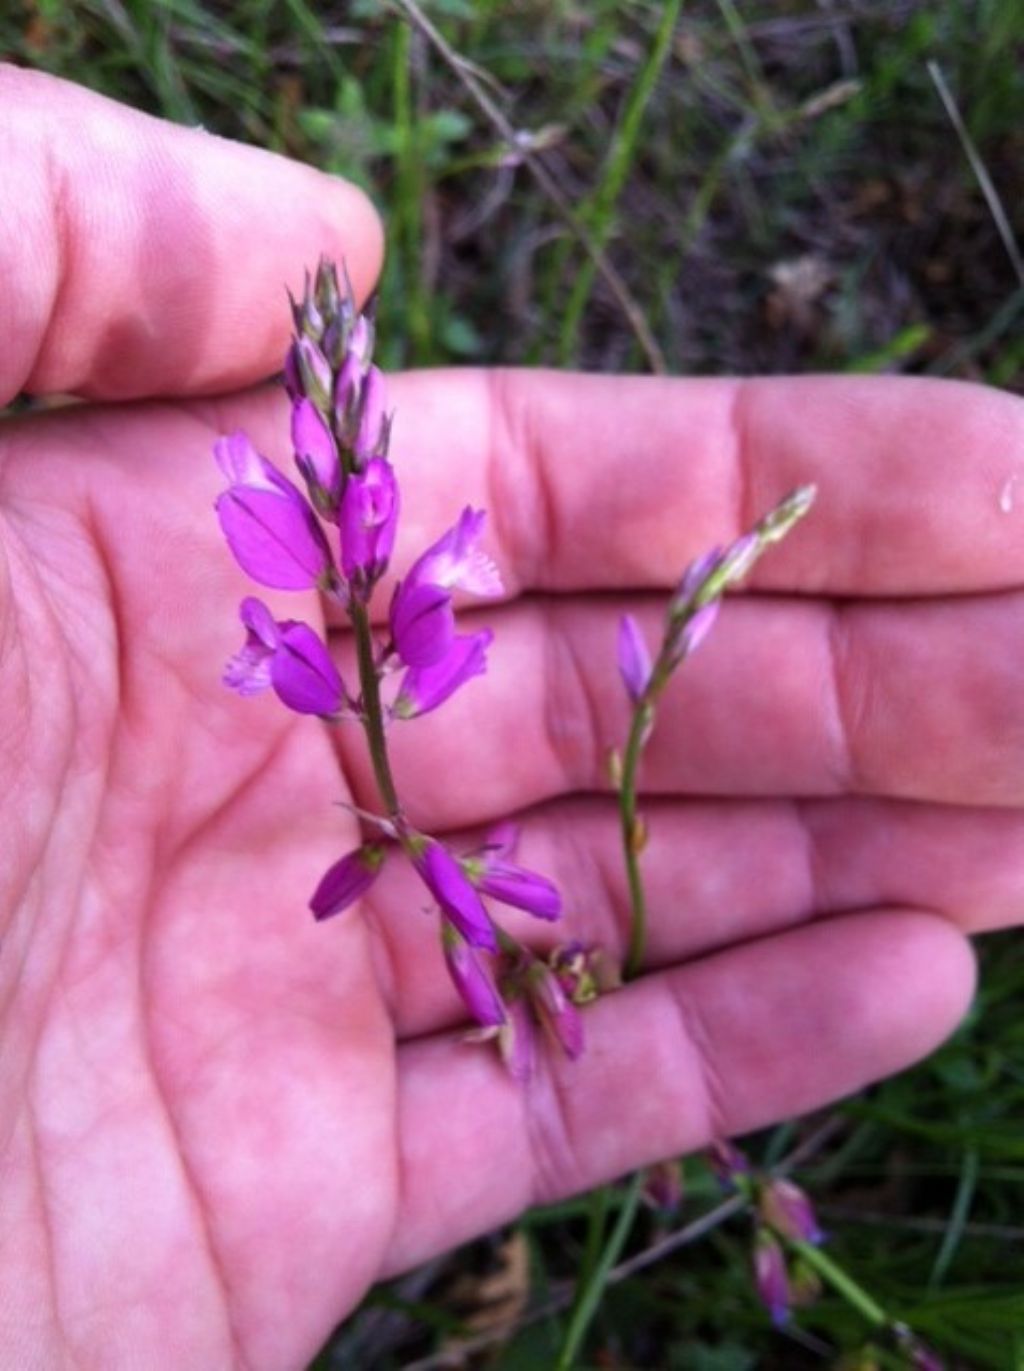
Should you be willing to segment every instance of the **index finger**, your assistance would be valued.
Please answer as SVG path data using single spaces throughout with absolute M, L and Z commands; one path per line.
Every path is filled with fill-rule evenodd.
M 302 275 L 323 253 L 345 261 L 358 296 L 366 295 L 376 279 L 382 252 L 381 226 L 367 198 L 353 186 L 293 161 L 197 130 L 168 124 L 49 75 L 0 65 L 0 156 L 4 169 L 4 203 L 0 221 L 0 317 L 5 327 L 0 357 L 0 404 L 23 389 L 36 393 L 62 391 L 110 399 L 220 392 L 253 383 L 279 369 L 290 329 L 285 288 L 301 293 Z

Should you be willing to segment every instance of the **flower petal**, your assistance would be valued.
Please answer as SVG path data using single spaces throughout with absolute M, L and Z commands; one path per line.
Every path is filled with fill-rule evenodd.
M 652 667 L 650 655 L 636 619 L 629 613 L 620 619 L 618 642 L 618 663 L 621 676 L 630 697 L 634 703 L 639 701 L 649 681 Z
M 247 573 L 262 584 L 281 589 L 306 589 L 315 587 L 331 567 L 330 553 L 322 532 L 309 506 L 294 485 L 288 491 L 240 484 L 232 486 L 217 499 L 216 508 L 223 532 L 236 559 Z
M 392 710 L 394 716 L 403 720 L 427 713 L 440 706 L 467 681 L 486 671 L 486 649 L 493 640 L 493 633 L 487 628 L 474 634 L 455 637 L 448 654 L 435 665 L 412 668 L 406 672 Z
M 412 667 L 430 667 L 442 660 L 450 650 L 455 636 L 455 622 L 449 592 L 436 584 L 415 584 L 407 580 L 399 586 L 392 603 L 390 619 L 392 635 L 399 655 L 406 665 Z
M 361 473 L 350 476 L 346 486 L 341 508 L 340 527 L 343 572 L 349 580 L 360 577 L 373 582 L 383 573 L 391 556 L 396 532 L 399 509 L 399 489 L 392 466 L 382 458 L 375 458 L 369 462 Z
M 444 845 L 434 840 L 428 840 L 422 851 L 414 860 L 418 872 L 444 914 L 472 946 L 498 952 L 498 943 L 493 924 L 480 898 L 457 861 Z
M 483 1026 L 498 1026 L 506 1024 L 506 1015 L 497 988 L 490 973 L 479 956 L 451 922 L 445 920 L 442 925 L 442 944 L 449 973 L 464 1003 L 474 1018 Z
M 482 893 L 503 903 L 523 910 L 539 918 L 551 921 L 557 920 L 562 912 L 562 900 L 559 890 L 548 878 L 512 863 L 498 860 L 488 862 L 485 857 L 482 871 L 474 883 Z
M 502 595 L 505 590 L 495 563 L 477 547 L 486 518 L 486 512 L 466 507 L 456 524 L 419 558 L 410 571 L 408 579 L 416 584 L 432 583 L 450 589 L 458 588 L 475 595 L 490 598 Z
M 319 883 L 309 903 L 316 920 L 322 920 L 342 912 L 365 894 L 379 874 L 386 855 L 386 849 L 378 844 L 366 844 L 348 853 L 330 867 Z
M 329 717 L 338 714 L 344 701 L 344 689 L 342 680 L 325 645 L 312 628 L 301 622 L 292 621 L 282 626 L 282 640 L 271 666 L 271 682 L 280 699 L 293 711 Z

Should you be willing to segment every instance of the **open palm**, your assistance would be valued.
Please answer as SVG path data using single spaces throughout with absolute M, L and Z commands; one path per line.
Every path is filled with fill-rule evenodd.
M 2 300 L 16 327 L 0 369 L 5 390 L 73 391 L 109 402 L 7 420 L 0 432 L 0 772 L 6 796 L 0 893 L 0 1362 L 23 1366 L 300 1367 L 371 1282 L 513 1216 L 527 1204 L 607 1179 L 632 1166 L 823 1103 L 914 1059 L 949 1031 L 970 995 L 973 969 L 962 931 L 1012 920 L 1024 887 L 1020 848 L 1024 541 L 1005 496 L 1024 458 L 1024 420 L 1009 398 L 967 388 L 863 382 L 691 383 L 455 372 L 396 377 L 394 458 L 405 497 L 398 570 L 468 501 L 487 507 L 510 601 L 485 616 L 497 632 L 490 672 L 435 716 L 393 730 L 397 781 L 418 823 L 475 840 L 482 825 L 521 815 L 524 860 L 558 880 L 568 901 L 564 933 L 621 945 L 626 907 L 602 758 L 626 720 L 611 661 L 617 613 L 630 607 L 656 636 L 661 597 L 685 561 L 804 480 L 820 483 L 820 508 L 738 600 L 669 699 L 645 780 L 650 821 L 650 974 L 587 1011 L 588 1052 L 578 1064 L 549 1060 L 526 1090 L 505 1076 L 490 1051 L 465 1044 L 421 886 L 396 863 L 374 889 L 372 906 L 317 927 L 304 907 L 318 876 L 355 837 L 343 800 L 377 804 L 359 739 L 224 691 L 219 668 L 238 642 L 234 605 L 246 588 L 215 527 L 213 438 L 241 425 L 267 454 L 287 463 L 285 404 L 272 390 L 243 390 L 276 367 L 287 326 L 279 292 L 323 251 L 342 257 L 364 290 L 378 267 L 379 234 L 363 201 L 347 188 L 268 156 L 160 125 L 42 77 L 4 72 L 6 133 L 22 183 L 20 233 L 4 227 Z M 283 596 L 275 608 L 316 621 L 316 602 Z

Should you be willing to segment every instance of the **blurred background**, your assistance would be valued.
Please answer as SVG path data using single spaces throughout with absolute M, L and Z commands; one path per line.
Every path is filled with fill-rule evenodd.
M 0 16 L 0 49 L 7 60 L 50 71 L 169 118 L 278 150 L 356 180 L 372 193 L 388 224 L 389 250 L 380 303 L 383 364 L 502 363 L 699 374 L 841 371 L 943 375 L 1024 391 L 1024 4 L 1019 0 L 723 0 L 444 0 L 415 4 L 286 0 L 7 0 Z M 1024 943 L 1004 935 L 984 941 L 980 996 L 969 1023 L 930 1061 L 822 1118 L 783 1126 L 747 1142 L 753 1157 L 770 1164 L 809 1141 L 799 1178 L 816 1198 L 833 1255 L 883 1304 L 943 1351 L 947 1366 L 1022 1371 L 1024 1357 Z M 828 1294 L 777 1333 L 752 1294 L 747 1220 L 702 1221 L 722 1198 L 703 1166 L 688 1162 L 681 1208 L 641 1216 L 591 1329 L 581 1366 L 696 1371 L 907 1365 L 893 1349 L 872 1345 L 865 1319 Z M 591 1207 L 585 1199 L 545 1211 L 374 1292 L 314 1363 L 318 1371 L 448 1367 L 543 1368 L 554 1365 L 575 1274 L 586 1260 Z M 602 1201 L 612 1216 L 622 1197 L 613 1186 Z

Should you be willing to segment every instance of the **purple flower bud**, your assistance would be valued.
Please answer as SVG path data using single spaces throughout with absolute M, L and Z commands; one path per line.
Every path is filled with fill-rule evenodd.
M 362 366 L 367 366 L 373 353 L 375 328 L 373 324 L 366 314 L 359 314 L 353 323 L 348 342 L 348 349 Z
M 362 385 L 359 420 L 353 446 L 355 460 L 360 466 L 379 453 L 384 427 L 385 386 L 382 374 L 377 366 L 370 366 Z
M 310 506 L 298 488 L 255 451 L 244 435 L 236 433 L 215 444 L 216 459 L 233 484 L 216 500 L 217 515 L 232 552 L 244 570 L 262 584 L 284 589 L 308 589 L 323 583 L 334 569 L 324 534 Z
M 466 682 L 486 671 L 486 651 L 493 639 L 493 633 L 487 628 L 473 634 L 455 637 L 449 651 L 441 661 L 433 665 L 422 667 L 412 667 L 406 672 L 391 711 L 395 718 L 408 719 L 430 712 L 441 705 Z
M 562 911 L 561 896 L 555 884 L 545 877 L 513 863 L 492 857 L 487 852 L 480 858 L 467 861 L 465 865 L 471 880 L 482 893 L 503 903 L 523 910 L 539 918 L 551 921 L 558 920 Z
M 324 514 L 336 508 L 341 495 L 342 471 L 334 441 L 322 416 L 313 403 L 308 398 L 301 398 L 293 405 L 291 427 L 296 463 L 310 489 L 313 500 Z
M 764 1222 L 783 1236 L 817 1245 L 823 1241 L 823 1234 L 818 1224 L 811 1201 L 804 1191 L 794 1183 L 784 1178 L 773 1178 L 766 1183 L 761 1191 L 759 1205 L 760 1214 Z
M 271 682 L 275 691 L 284 703 L 293 711 L 327 717 L 335 717 L 341 712 L 345 699 L 344 685 L 327 648 L 312 628 L 302 622 L 290 621 L 281 625 L 281 640 L 271 664 Z
M 657 1163 L 647 1168 L 644 1179 L 643 1198 L 652 1208 L 664 1214 L 674 1213 L 682 1203 L 683 1191 L 680 1164 L 675 1158 Z
M 577 1008 L 566 995 L 557 977 L 549 967 L 540 962 L 536 962 L 531 965 L 528 978 L 528 984 L 533 1005 L 542 1023 L 555 1039 L 569 1058 L 574 1060 L 580 1056 L 584 1048 L 582 1016 Z
M 910 1365 L 914 1371 L 945 1371 L 945 1364 L 941 1357 L 932 1349 L 918 1340 L 910 1349 Z
M 730 583 L 736 582 L 748 573 L 757 559 L 761 543 L 756 532 L 747 532 L 728 547 L 722 559 L 727 568 Z
M 302 379 L 297 360 L 295 344 L 293 343 L 289 348 L 285 356 L 283 371 L 284 384 L 289 397 L 293 401 L 300 399 L 303 393 Z
M 293 372 L 298 374 L 300 393 L 314 401 L 319 409 L 326 411 L 330 405 L 332 379 L 330 365 L 317 345 L 309 338 L 304 336 L 296 340 L 293 346 Z
M 340 913 L 361 898 L 372 885 L 381 870 L 386 854 L 385 848 L 379 844 L 368 843 L 350 852 L 329 868 L 320 881 L 309 903 L 316 920 L 322 920 Z
M 708 635 L 718 616 L 721 604 L 721 599 L 716 599 L 700 607 L 686 623 L 680 635 L 677 648 L 674 654 L 674 660 L 678 662 L 691 655 L 703 642 Z
M 477 547 L 487 514 L 467 507 L 462 513 L 457 523 L 450 529 L 415 562 L 406 579 L 413 585 L 428 583 L 451 589 L 457 588 L 480 597 L 490 598 L 503 595 L 503 585 L 496 564 Z
M 618 665 L 626 690 L 633 702 L 637 703 L 643 694 L 650 678 L 652 667 L 650 655 L 636 620 L 631 614 L 625 614 L 620 621 L 618 643 Z
M 449 973 L 462 999 L 472 1016 L 483 1026 L 497 1026 L 506 1024 L 506 1016 L 499 994 L 491 976 L 480 957 L 453 924 L 446 919 L 442 923 L 442 945 Z
M 384 458 L 374 458 L 363 471 L 348 478 L 341 508 L 340 527 L 343 571 L 348 578 L 365 586 L 371 586 L 385 570 L 394 545 L 399 509 L 399 490 L 393 468 Z
M 391 632 L 399 657 L 409 667 L 430 667 L 441 661 L 450 651 L 455 637 L 455 621 L 449 592 L 441 586 L 428 583 L 419 585 L 406 580 L 399 585 L 392 600 L 390 615 Z
M 785 1259 L 781 1246 L 771 1233 L 764 1229 L 759 1229 L 756 1235 L 753 1258 L 755 1282 L 758 1296 L 769 1311 L 772 1321 L 779 1328 L 789 1320 L 790 1306 L 790 1293 Z
M 729 1140 L 716 1140 L 707 1151 L 706 1158 L 716 1178 L 723 1187 L 730 1189 L 736 1188 L 737 1179 L 749 1175 L 751 1168 L 749 1160 L 744 1153 Z
M 673 600 L 673 607 L 682 607 L 695 596 L 709 575 L 716 569 L 722 558 L 722 548 L 714 547 L 694 560 L 685 572 Z
M 326 647 L 312 628 L 298 621 L 275 621 L 266 605 L 252 597 L 247 597 L 240 606 L 240 617 L 246 629 L 246 639 L 241 650 L 227 663 L 223 682 L 243 695 L 251 695 L 271 686 L 286 705 L 295 711 L 331 717 L 339 714 L 345 701 L 343 684 Z
M 280 642 L 280 629 L 267 607 L 257 599 L 248 596 L 240 605 L 240 617 L 246 629 L 246 638 L 242 648 L 226 665 L 223 678 L 225 684 L 243 696 L 251 696 L 271 687 L 271 663 Z
M 465 875 L 457 861 L 443 844 L 428 838 L 418 854 L 413 858 L 416 869 L 445 916 L 458 930 L 470 945 L 493 952 L 498 952 L 498 943 L 493 924 L 479 896 Z
M 536 1068 L 537 1048 L 535 1023 L 527 1001 L 517 994 L 506 1002 L 506 1021 L 498 1036 L 499 1049 L 506 1068 L 515 1081 L 525 1082 L 532 1077 Z
M 358 425 L 358 411 L 364 371 L 363 361 L 351 347 L 346 353 L 338 374 L 335 395 L 335 422 L 344 442 L 350 447 L 353 443 Z

